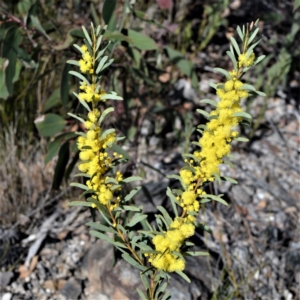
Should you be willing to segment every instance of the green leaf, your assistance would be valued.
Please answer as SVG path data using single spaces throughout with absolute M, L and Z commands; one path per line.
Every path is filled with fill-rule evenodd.
M 87 111 L 91 112 L 91 109 L 87 103 L 88 102 L 83 101 L 85 100 L 80 99 L 79 95 L 74 92 L 73 93 L 77 98 L 82 105 L 83 106 L 87 109 Z
M 207 225 L 196 222 L 196 227 L 200 228 L 205 231 L 211 234 L 212 236 L 213 234 L 213 233 L 212 229 L 208 226 Z
M 109 93 L 111 94 L 108 93 L 101 96 L 101 100 L 108 100 L 106 99 L 113 100 L 123 100 L 123 98 L 119 96 L 114 92 Z
M 175 213 L 176 217 L 178 217 L 178 213 L 177 209 L 176 204 L 180 205 L 180 204 L 174 195 L 169 187 L 167 187 L 167 190 L 166 195 L 170 198 L 174 213 Z
M 234 69 L 237 70 L 237 63 L 234 53 L 233 53 L 229 51 L 226 52 L 228 56 L 229 56 L 233 63 Z
M 136 288 L 136 290 L 142 300 L 148 300 L 148 296 L 147 298 L 144 293 L 138 288 Z
M 60 92 L 61 100 L 65 108 L 66 108 L 69 100 L 69 96 L 70 84 L 69 85 L 70 77 L 69 72 L 71 69 L 71 65 L 67 63 L 64 66 L 61 78 Z
M 185 280 L 189 283 L 191 283 L 191 281 L 186 274 L 181 271 L 174 271 L 179 275 Z
M 138 187 L 134 188 L 129 194 L 128 193 L 124 199 L 125 202 L 127 202 L 133 198 L 131 197 L 134 197 L 141 188 L 142 187 Z
M 165 282 L 162 284 L 161 283 L 155 294 L 155 300 L 158 300 L 158 296 L 159 297 L 162 292 L 163 294 L 166 289 L 168 284 L 169 283 Z
M 109 22 L 115 9 L 116 5 L 116 0 L 105 0 L 104 5 L 103 3 L 102 15 L 105 22 L 105 24 L 109 24 Z
M 185 153 L 187 154 L 182 154 L 183 157 L 187 157 L 191 158 L 196 162 L 200 162 L 200 159 L 194 155 L 189 153 Z
M 203 103 L 207 103 L 212 105 L 216 107 L 217 107 L 217 102 L 213 100 L 209 99 L 203 99 L 198 102 Z
M 66 121 L 60 116 L 56 114 L 48 114 L 40 116 L 34 122 L 41 136 L 48 137 L 53 136 L 59 132 L 65 127 Z
M 99 119 L 98 123 L 99 127 L 103 122 L 106 116 L 110 113 L 114 111 L 114 108 L 112 107 L 108 107 L 110 108 L 105 109 L 102 113 Z
M 86 185 L 74 182 L 70 184 L 70 186 L 74 186 L 84 190 L 88 191 L 89 189 Z
M 82 123 L 84 124 L 85 122 L 85 120 L 81 118 L 74 114 L 70 113 L 68 113 L 68 115 L 76 119 Z
M 208 119 L 209 119 L 210 115 L 209 113 L 201 109 L 197 109 L 196 111 L 204 116 Z
M 221 73 L 228 79 L 232 79 L 232 78 L 228 71 L 225 70 L 221 68 L 214 68 L 213 70 L 217 72 Z
M 58 105 L 62 104 L 62 102 L 60 96 L 60 89 L 58 88 L 54 90 L 54 91 L 50 96 L 46 102 L 44 106 L 43 111 L 45 112 L 50 109 Z
M 92 207 L 92 203 L 91 202 L 81 201 L 73 201 L 66 204 L 69 206 L 81 206 L 88 207 Z
M 226 176 L 222 176 L 221 179 L 223 180 L 224 177 L 225 181 L 232 182 L 230 183 L 238 184 L 238 182 L 234 179 L 230 177 Z
M 81 47 L 76 44 L 73 44 L 74 47 L 82 54 L 84 54 L 83 49 L 82 51 Z
M 69 141 L 66 141 L 66 142 L 62 144 L 58 153 L 58 159 L 55 167 L 52 185 L 52 189 L 55 190 L 59 189 L 60 186 L 64 177 L 65 171 L 69 160 L 70 154 L 69 145 Z
M 30 9 L 33 4 L 35 4 L 36 0 L 20 0 L 22 1 L 18 1 L 17 7 L 19 12 L 22 16 L 25 16 Z
M 258 57 L 257 57 L 253 65 L 255 65 L 261 62 L 266 56 L 267 55 L 262 55 Z
M 148 279 L 146 275 L 145 274 L 141 274 L 141 279 L 144 286 L 146 290 L 149 290 L 150 287 Z
M 137 268 L 143 271 L 147 268 L 146 267 L 141 265 L 140 263 L 133 258 L 128 254 L 126 253 L 127 254 L 122 254 L 123 259 L 128 262 L 128 263 L 136 268 Z
M 173 221 L 171 217 L 169 215 L 165 208 L 161 206 L 157 206 L 157 209 L 163 214 L 164 218 L 167 223 L 168 226 L 170 226 L 170 225 Z
M 195 72 L 193 63 L 185 58 L 182 53 L 167 46 L 163 47 L 166 51 L 169 58 L 171 62 L 177 65 L 177 66 L 184 74 L 193 79 L 195 76 Z M 193 86 L 195 86 L 195 82 L 193 82 Z
M 101 35 L 102 36 L 98 37 L 96 45 L 96 53 L 98 51 L 102 41 L 103 36 Z
M 233 140 L 237 141 L 244 142 L 249 142 L 249 139 L 248 139 L 244 137 L 238 137 Z
M 138 176 L 130 176 L 132 177 L 128 177 L 126 178 L 121 181 L 123 183 L 128 183 L 134 181 L 140 181 L 144 179 Z
M 154 40 L 151 38 L 139 32 L 129 29 L 128 30 L 128 37 L 129 37 L 132 44 L 134 46 L 141 50 L 155 50 L 158 48 Z
M 171 174 L 166 176 L 168 177 L 167 178 L 171 179 L 175 179 L 181 181 L 181 177 L 179 175 Z
M 104 58 L 103 56 L 99 63 L 96 70 L 96 74 L 98 74 L 102 69 L 102 68 L 108 59 L 108 56 L 104 56 Z
M 9 95 L 13 95 L 13 80 L 15 76 L 18 56 L 20 50 L 19 46 L 22 41 L 22 36 L 21 31 L 18 27 L 13 25 L 9 27 L 4 36 L 0 38 L 3 39 L 2 43 L 2 54 L 3 58 L 8 58 L 9 64 L 2 60 L 2 69 L 5 69 L 5 78 L 6 88 L 4 91 L 1 91 L 5 96 L 7 88 Z M 2 82 L 4 80 L 2 75 Z
M 30 16 L 30 20 L 32 24 L 33 27 L 35 28 L 45 36 L 50 41 L 51 39 L 47 34 L 43 27 L 42 26 L 38 18 L 38 17 L 31 15 Z
M 295 12 L 300 6 L 300 0 L 295 0 L 294 5 L 293 12 Z
M 251 121 L 252 117 L 250 114 L 249 114 L 245 112 L 237 112 L 235 113 L 231 116 L 236 117 L 242 117 L 248 119 L 250 119 Z
M 64 133 L 58 136 L 52 141 L 48 144 L 47 150 L 48 150 L 44 160 L 44 163 L 47 164 L 52 158 L 58 154 L 61 143 L 64 140 L 68 140 L 77 136 L 72 132 L 67 132 L 69 133 Z
M 194 251 L 190 251 L 183 253 L 186 254 L 189 256 L 209 256 L 209 253 L 208 252 Z
M 212 174 L 218 182 L 219 183 L 221 183 L 221 179 L 218 173 L 215 172 Z
M 84 82 L 88 84 L 86 85 L 90 85 L 88 80 L 81 74 L 75 71 L 69 71 L 69 74 L 73 75 L 77 77 L 83 81 Z
M 82 28 L 84 34 L 87 41 L 89 42 L 90 46 L 92 46 L 92 42 L 90 37 L 85 27 L 83 25 Z
M 141 214 L 136 214 L 130 221 L 128 224 L 125 225 L 128 227 L 132 227 L 143 220 L 147 218 L 147 215 Z
M 123 155 L 124 158 L 129 160 L 130 161 L 132 160 L 131 156 L 124 150 L 119 146 L 115 144 L 113 144 L 111 148 L 111 149 L 119 154 Z
M 109 227 L 99 223 L 93 222 L 89 222 L 84 225 L 89 226 L 93 228 L 104 232 L 109 232 L 114 233 L 118 232 L 112 227 Z M 90 202 L 86 202 L 91 204 L 93 203 Z
M 259 28 L 256 28 L 256 29 L 251 35 L 248 41 L 248 44 L 249 46 L 254 39 L 259 31 Z
M 244 36 L 242 32 L 240 27 L 238 25 L 237 30 L 237 32 L 241 40 L 242 42 L 244 38 Z
M 236 41 L 233 37 L 230 37 L 230 39 L 232 43 L 232 44 L 236 51 L 239 56 L 241 53 L 238 45 Z
M 227 206 L 228 206 L 228 203 L 218 195 L 219 196 L 209 194 L 205 194 L 207 195 L 204 195 L 204 197 L 210 198 L 223 204 Z
M 114 130 L 116 129 L 112 128 L 110 129 L 105 130 L 101 135 L 100 140 L 100 141 L 104 140 L 105 137 L 110 134 L 116 131 Z
M 127 211 L 132 211 L 139 212 L 143 211 L 141 209 L 141 207 L 132 206 L 124 205 L 122 208 Z
M 7 67 L 9 64 L 9 60 L 5 58 L 0 58 L 0 98 L 5 99 L 7 99 L 9 95 L 9 93 L 6 84 L 6 76 L 5 71 Z
M 171 292 L 166 292 L 161 299 L 162 300 L 170 300 L 171 298 Z

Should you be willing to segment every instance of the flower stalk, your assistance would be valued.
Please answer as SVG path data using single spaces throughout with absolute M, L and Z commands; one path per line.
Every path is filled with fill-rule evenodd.
M 169 176 L 180 181 L 182 188 L 175 190 L 167 189 L 167 194 L 171 201 L 175 217 L 171 218 L 165 207 L 157 206 L 156 226 L 149 224 L 142 208 L 135 205 L 133 199 L 141 187 L 135 187 L 126 195 L 124 184 L 140 180 L 140 177 L 133 176 L 125 178 L 123 174 L 117 170 L 117 165 L 127 161 L 122 155 L 113 150 L 113 145 L 123 138 L 117 136 L 114 128 L 105 129 L 104 124 L 107 115 L 113 111 L 113 107 L 104 108 L 107 100 L 123 100 L 114 92 L 107 93 L 100 85 L 101 73 L 114 61 L 103 54 L 110 43 L 103 41 L 104 28 L 91 26 L 91 37 L 83 26 L 83 32 L 85 37 L 83 46 L 74 45 L 81 55 L 79 61 L 73 60 L 67 61 L 79 68 L 80 72 L 74 71 L 69 72 L 80 80 L 80 93 L 75 95 L 86 110 L 86 116 L 70 115 L 82 123 L 83 131 L 78 133 L 77 143 L 80 161 L 78 168 L 84 178 L 84 183 L 71 183 L 84 190 L 80 197 L 86 197 L 85 200 L 71 202 L 70 205 L 88 206 L 98 211 L 102 218 L 101 222 L 90 222 L 86 224 L 92 228 L 91 234 L 111 244 L 122 253 L 123 259 L 141 271 L 141 278 L 146 292 L 136 289 L 142 299 L 169 299 L 170 295 L 164 283 L 170 279 L 170 273 L 176 272 L 189 282 L 189 278 L 184 273 L 186 256 L 209 255 L 205 252 L 190 251 L 193 245 L 188 239 L 194 235 L 196 227 L 200 225 L 196 220 L 201 205 L 213 200 L 227 205 L 220 195 L 206 194 L 205 185 L 211 182 L 225 180 L 236 183 L 234 179 L 220 175 L 220 166 L 231 153 L 231 142 L 247 140 L 238 134 L 237 126 L 243 121 L 250 121 L 251 116 L 243 111 L 241 101 L 251 93 L 264 94 L 242 81 L 243 74 L 250 68 L 262 60 L 263 56 L 256 58 L 253 50 L 260 40 L 254 42 L 258 31 L 256 24 L 237 29 L 242 45 L 241 51 L 235 39 L 231 38 L 232 44 L 228 53 L 234 67 L 230 72 L 216 67 L 216 70 L 226 76 L 226 82 L 213 85 L 220 100 L 218 102 L 208 99 L 201 100 L 202 103 L 209 103 L 216 108 L 209 113 L 198 109 L 208 120 L 207 125 L 199 125 L 197 129 L 201 136 L 194 144 L 198 147 L 193 153 L 183 154 L 186 164 L 177 175 Z M 136 230 L 141 223 L 144 230 Z M 128 220 L 127 215 L 133 216 Z

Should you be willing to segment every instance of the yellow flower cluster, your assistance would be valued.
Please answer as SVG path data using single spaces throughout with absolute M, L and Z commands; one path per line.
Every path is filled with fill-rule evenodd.
M 179 252 L 182 245 L 185 239 L 194 235 L 195 231 L 195 226 L 190 222 L 188 218 L 183 218 L 177 217 L 170 225 L 167 231 L 162 235 L 156 235 L 152 240 L 155 247 L 155 250 L 159 252 L 158 254 L 149 254 L 149 262 L 155 267 L 162 270 L 169 272 L 182 271 L 185 267 L 185 261 L 182 256 L 179 256 L 174 253 L 174 251 Z M 146 253 L 145 256 L 148 256 Z
M 112 165 L 113 158 L 109 156 L 107 149 L 114 143 L 116 136 L 114 132 L 107 134 L 103 139 L 101 136 L 102 131 L 98 123 L 100 112 L 97 108 L 88 113 L 88 119 L 84 124 L 87 130 L 86 136 L 79 136 L 77 142 L 80 152 L 79 157 L 83 162 L 77 167 L 80 171 L 90 176 L 90 179 L 86 183 L 89 188 L 94 191 L 94 198 L 98 200 L 101 204 L 110 206 L 110 209 L 114 209 L 117 205 L 120 199 L 118 198 L 113 200 L 114 196 L 112 191 L 110 190 L 111 184 L 105 183 L 105 174 Z M 115 178 L 119 183 L 123 178 L 121 173 L 117 171 Z M 113 157 L 118 157 L 118 154 L 114 153 Z
M 85 82 L 81 82 L 80 88 L 83 92 L 79 93 L 79 98 L 87 102 L 93 102 L 91 101 L 97 102 L 101 100 L 104 101 L 100 98 L 107 93 L 103 90 L 101 89 L 97 90 L 95 83 L 89 84 Z M 95 66 L 95 62 L 93 58 L 89 52 L 87 47 L 88 46 L 84 45 L 80 47 L 83 52 L 82 54 L 82 58 L 79 62 L 80 71 L 83 73 L 87 73 L 93 74 L 94 72 Z
M 87 73 L 88 71 L 91 75 L 94 71 L 94 64 L 92 56 L 90 54 L 86 45 L 82 45 L 84 46 L 81 46 L 82 54 L 82 58 L 83 59 L 79 60 L 80 71 L 83 73 Z
M 239 68 L 244 67 L 248 67 L 252 66 L 255 60 L 255 55 L 253 51 L 247 60 L 246 58 L 246 54 L 243 53 L 239 55 L 238 60 L 238 64 Z
M 201 182 L 210 181 L 214 181 L 214 173 L 220 175 L 219 167 L 224 157 L 230 154 L 231 148 L 230 143 L 234 137 L 237 137 L 238 133 L 233 129 L 242 118 L 233 116 L 234 113 L 241 112 L 240 99 L 248 97 L 248 93 L 242 88 L 243 83 L 237 79 L 237 72 L 235 71 L 230 72 L 231 79 L 226 81 L 223 86 L 219 85 L 217 87 L 217 95 L 219 96 L 220 100 L 215 110 L 210 113 L 210 117 L 214 117 L 207 123 L 207 127 L 199 141 L 202 150 L 194 152 L 195 157 L 200 160 L 199 165 L 190 164 L 195 168 L 195 176 L 197 179 L 201 179 Z

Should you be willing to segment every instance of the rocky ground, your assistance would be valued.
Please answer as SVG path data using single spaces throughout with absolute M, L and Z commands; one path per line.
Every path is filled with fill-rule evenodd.
M 227 183 L 208 187 L 218 193 L 222 193 L 229 204 L 228 206 L 214 203 L 207 204 L 198 217 L 199 221 L 208 225 L 212 230 L 212 235 L 198 231 L 194 239 L 198 249 L 209 251 L 211 256 L 192 258 L 187 261 L 186 273 L 193 281 L 189 285 L 176 275 L 172 278 L 169 288 L 172 294 L 172 299 L 284 299 L 288 300 L 300 299 L 300 223 L 299 200 L 300 196 L 299 167 L 299 126 L 300 116 L 293 103 L 286 106 L 285 99 L 277 97 L 269 100 L 264 124 L 255 134 L 250 143 L 234 147 L 234 170 L 226 165 L 222 166 L 222 172 L 238 180 L 238 186 Z M 0 274 L 1 300 L 28 299 L 138 299 L 135 288 L 140 286 L 139 273 L 125 262 L 120 260 L 114 261 L 113 249 L 109 245 L 90 236 L 85 223 L 91 220 L 90 211 L 82 208 L 71 208 L 67 206 L 69 191 L 65 190 L 55 196 L 48 196 L 43 207 L 39 207 L 28 216 L 23 216 L 22 223 L 14 228 L 2 230 L 1 235 L 2 270 Z M 166 203 L 165 188 L 174 184 L 153 169 L 147 169 L 147 164 L 159 169 L 163 175 L 177 172 L 181 162 L 179 147 L 167 152 L 160 146 L 160 140 L 147 136 L 151 122 L 145 122 L 138 153 L 140 165 L 148 171 L 143 189 L 151 193 L 154 203 L 158 205 Z M 146 213 L 154 210 L 145 193 L 141 192 L 136 198 L 137 203 L 143 203 Z M 258 108 L 262 99 L 258 99 L 253 108 L 253 114 Z M 167 137 L 172 139 L 172 133 Z
M 236 168 L 221 165 L 222 173 L 239 181 L 238 186 L 227 183 L 210 185 L 207 189 L 223 196 L 229 205 L 225 206 L 218 203 L 207 203 L 197 219 L 211 228 L 212 234 L 198 230 L 193 240 L 199 250 L 209 252 L 209 256 L 188 258 L 185 272 L 191 278 L 192 284 L 187 284 L 181 277 L 173 276 L 169 286 L 173 300 L 221 300 L 229 299 L 300 300 L 300 177 L 299 146 L 300 142 L 299 127 L 300 120 L 299 107 L 299 73 L 295 72 L 295 76 L 285 89 L 276 86 L 276 96 L 268 99 L 266 112 L 261 124 L 248 142 L 234 145 L 232 162 Z M 53 165 L 42 166 L 43 157 L 31 149 L 37 158 L 37 164 L 33 166 L 7 159 L 7 169 L 3 170 L 8 182 L 0 182 L 0 199 L 10 183 L 11 194 L 15 188 L 9 173 L 20 173 L 25 180 L 24 193 L 31 195 L 36 207 L 27 213 L 15 216 L 14 225 L 0 228 L 0 300 L 44 300 L 49 299 L 115 300 L 138 299 L 136 288 L 141 287 L 139 272 L 122 260 L 115 260 L 114 250 L 107 244 L 91 237 L 85 224 L 91 220 L 91 212 L 87 209 L 66 206 L 78 192 L 65 187 L 56 193 L 50 192 Z M 149 200 L 149 194 L 155 204 L 169 207 L 166 191 L 167 186 L 174 187 L 176 183 L 166 178 L 167 174 L 177 173 L 182 165 L 182 145 L 175 144 L 178 139 L 175 132 L 185 132 L 182 118 L 177 117 L 175 121 L 175 131 L 167 133 L 164 137 L 153 134 L 161 119 L 156 120 L 144 118 L 138 146 L 133 155 L 136 159 L 136 171 L 144 174 L 143 190 L 134 198 L 138 205 L 143 203 L 145 212 L 154 212 L 155 208 Z M 214 98 L 208 83 L 220 79 L 211 69 L 215 66 L 228 67 L 228 60 L 224 59 L 228 44 L 217 36 L 218 43 L 208 46 L 205 53 L 201 52 L 194 57 L 200 80 L 199 85 L 202 95 L 197 95 L 188 80 L 182 78 L 177 82 L 175 91 L 169 94 L 171 106 L 177 106 L 178 117 L 190 111 L 194 124 L 199 124 L 199 119 L 194 112 L 200 98 Z M 243 18 L 247 15 L 259 14 L 261 6 L 276 12 L 285 11 L 284 5 L 292 6 L 291 1 L 268 1 L 246 1 L 240 6 L 240 1 L 231 1 L 238 4 L 239 9 L 232 9 L 226 12 L 235 18 Z M 256 120 L 264 104 L 259 96 L 254 102 L 250 112 Z M 264 34 L 270 40 L 279 29 L 265 23 Z M 283 45 L 283 37 L 275 35 L 275 44 L 262 49 L 272 54 L 274 45 Z M 244 136 L 252 135 L 250 129 L 244 129 Z M 130 152 L 131 145 L 127 144 L 123 147 Z M 286 93 L 292 88 L 296 93 Z M 11 158 L 16 154 L 11 150 Z

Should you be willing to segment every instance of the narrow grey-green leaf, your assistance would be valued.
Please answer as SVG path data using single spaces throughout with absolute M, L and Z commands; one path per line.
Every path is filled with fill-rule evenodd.
M 114 111 L 114 108 L 112 107 L 108 107 L 110 108 L 105 109 L 102 113 L 99 119 L 98 124 L 100 126 L 104 120 L 105 118 L 109 113 Z
M 84 34 L 87 41 L 89 42 L 90 46 L 92 46 L 92 42 L 90 37 L 85 27 L 83 25 L 82 28 Z
M 209 253 L 208 252 L 194 251 L 189 251 L 184 253 L 190 256 L 209 256 Z
M 73 75 L 77 77 L 89 85 L 90 85 L 88 80 L 81 74 L 75 71 L 69 71 L 69 74 Z
M 79 62 L 75 60 L 68 60 L 67 63 L 70 64 L 74 65 L 79 67 Z
M 252 116 L 249 114 L 245 112 L 237 112 L 235 113 L 231 116 L 236 117 L 242 117 L 248 119 L 252 119 Z
M 69 185 L 71 186 L 77 187 L 84 190 L 89 190 L 89 186 L 88 188 L 86 185 L 74 182 Z
M 234 69 L 237 70 L 237 63 L 234 53 L 233 53 L 229 51 L 226 52 L 228 56 L 229 56 L 233 63 Z
M 82 51 L 81 47 L 76 44 L 73 44 L 74 47 L 83 54 L 84 54 L 83 49 Z
M 108 93 L 103 95 L 102 97 L 101 95 L 101 100 L 108 100 L 106 99 L 113 100 L 123 100 L 123 98 L 117 95 L 116 94 L 116 93 L 111 92 L 109 95 Z
M 104 131 L 101 135 L 100 140 L 101 141 L 108 135 L 116 131 L 114 130 L 116 129 L 110 128 L 112 129 L 108 129 Z
M 79 206 L 92 207 L 92 203 L 91 202 L 81 201 L 73 201 L 66 204 L 69 206 Z
M 178 211 L 176 205 L 177 204 L 179 204 L 180 206 L 180 204 L 174 195 L 169 187 L 167 187 L 167 191 L 166 193 L 169 198 L 170 198 L 173 210 L 176 216 L 177 218 L 178 216 Z
M 248 139 L 244 137 L 238 137 L 233 140 L 237 141 L 244 142 L 249 142 L 249 139 Z
M 113 227 L 109 227 L 99 223 L 93 222 L 89 222 L 85 224 L 85 225 L 101 231 L 106 232 L 116 233 L 117 232 Z
M 179 275 L 185 280 L 189 283 L 191 283 L 191 281 L 186 274 L 181 271 L 174 271 Z
M 232 79 L 232 78 L 228 71 L 225 70 L 221 68 L 214 68 L 213 70 L 217 72 L 221 73 L 226 77 L 228 78 L 226 79 Z
M 141 214 L 136 214 L 130 221 L 127 225 L 126 223 L 126 226 L 131 227 L 132 227 L 143 220 L 147 218 L 147 215 Z
M 237 32 L 241 40 L 242 42 L 244 38 L 244 36 L 242 32 L 240 27 L 238 25 L 237 30 Z
M 239 56 L 241 53 L 238 45 L 236 41 L 233 37 L 230 37 L 230 39 L 232 43 L 232 44 L 236 51 Z
M 248 44 L 249 46 L 254 39 L 259 31 L 259 28 L 255 28 L 257 29 L 253 32 L 248 41 Z
M 102 68 L 107 60 L 108 60 L 108 56 L 104 56 L 100 61 L 98 65 L 96 70 L 96 74 L 98 74 L 102 69 Z
M 76 115 L 69 112 L 68 111 L 68 115 L 76 119 L 82 123 L 85 123 L 85 120 L 81 118 Z
M 112 64 L 112 63 L 114 60 L 115 59 L 111 59 L 101 68 L 101 72 L 102 71 Z
M 128 263 L 136 268 L 137 268 L 143 271 L 147 268 L 146 267 L 141 265 L 140 263 L 133 258 L 128 254 L 126 253 L 127 254 L 122 254 L 123 259 L 127 261 Z
M 171 222 L 172 224 L 172 219 L 169 215 L 165 208 L 161 206 L 157 206 L 157 208 L 163 215 L 166 221 L 168 226 L 170 226 Z
M 147 298 L 142 291 L 138 288 L 136 288 L 137 293 L 138 293 L 142 300 L 148 300 L 148 296 Z
M 208 119 L 210 116 L 211 115 L 207 112 L 201 109 L 197 109 L 196 111 L 201 114 L 203 115 Z
M 141 212 L 142 210 L 140 207 L 132 206 L 125 205 L 123 206 L 124 210 L 129 211 Z
M 216 107 L 217 107 L 217 102 L 213 100 L 209 99 L 203 99 L 198 102 L 203 103 L 207 103 L 212 105 Z
M 221 179 L 223 179 L 223 177 L 226 181 L 236 184 L 238 184 L 238 182 L 234 179 L 230 177 L 226 176 L 222 176 Z
M 138 176 L 130 176 L 132 177 L 128 177 L 126 178 L 121 181 L 122 183 L 126 183 L 134 181 L 139 181 L 143 180 L 143 178 Z
M 136 187 L 135 189 L 131 190 L 132 191 L 128 194 L 126 196 L 124 199 L 125 202 L 127 202 L 133 198 L 131 197 L 134 197 L 137 192 L 142 188 L 140 187 Z

